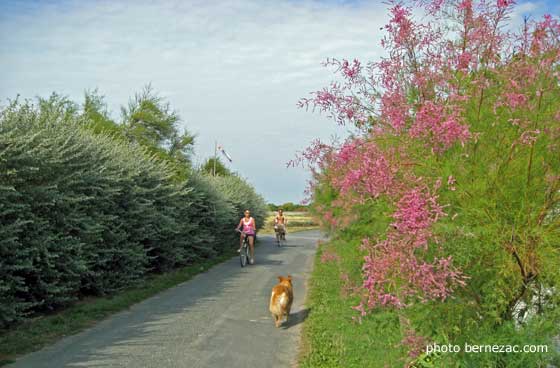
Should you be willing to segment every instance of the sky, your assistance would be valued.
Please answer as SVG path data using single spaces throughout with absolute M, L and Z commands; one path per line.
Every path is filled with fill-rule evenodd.
M 309 175 L 303 168 L 287 168 L 285 164 L 317 137 L 328 141 L 332 136 L 344 137 L 348 132 L 321 114 L 296 108 L 298 100 L 327 85 L 333 78 L 332 71 L 320 65 L 326 58 L 376 60 L 384 54 L 379 44 L 384 32 L 380 29 L 387 21 L 387 5 L 380 1 L 355 1 L 237 0 L 225 1 L 163 0 L 159 1 L 139 0 L 0 0 L 0 107 L 19 94 L 22 98 L 45 97 L 55 91 L 81 103 L 85 90 L 97 89 L 104 96 L 115 119 L 119 118 L 120 106 L 127 104 L 130 97 L 149 83 L 181 116 L 183 126 L 196 135 L 195 163 L 200 164 L 213 155 L 215 142 L 220 143 L 234 160 L 226 165 L 247 179 L 269 203 L 301 202 Z M 521 1 L 512 15 L 512 25 L 521 24 L 523 15 L 560 14 L 560 0 Z

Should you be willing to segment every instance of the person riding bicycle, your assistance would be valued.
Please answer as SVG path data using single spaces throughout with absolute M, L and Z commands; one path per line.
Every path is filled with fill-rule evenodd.
M 250 264 L 254 264 L 254 243 L 256 232 L 256 223 L 254 219 L 250 216 L 250 212 L 247 208 L 244 213 L 244 217 L 240 220 L 239 224 L 236 229 L 238 230 L 242 227 L 243 229 L 240 236 L 240 247 L 238 251 L 239 252 L 241 251 L 243 244 L 244 237 L 248 237 L 250 252 Z
M 284 240 L 286 240 L 285 239 L 287 220 L 283 214 L 283 209 L 279 209 L 277 215 L 274 220 L 274 227 L 275 231 L 281 235 Z

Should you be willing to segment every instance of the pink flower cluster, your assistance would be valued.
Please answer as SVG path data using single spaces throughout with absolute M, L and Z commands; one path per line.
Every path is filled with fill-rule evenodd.
M 393 38 L 393 41 L 398 45 L 403 45 L 411 41 L 414 36 L 414 23 L 410 19 L 411 14 L 410 10 L 406 8 L 399 4 L 395 4 L 390 10 L 392 18 L 390 20 L 389 24 L 384 27 Z
M 351 63 L 347 60 L 328 59 L 323 65 L 330 67 L 335 67 L 336 72 L 340 73 L 347 83 L 342 84 L 337 82 L 332 82 L 328 88 L 312 93 L 312 98 L 302 98 L 298 103 L 299 108 L 318 108 L 320 112 L 325 112 L 340 125 L 344 125 L 348 122 L 358 125 L 363 124 L 367 119 L 367 110 L 361 103 L 357 96 L 362 96 L 367 95 L 366 88 L 366 81 L 362 73 L 362 67 L 360 62 L 356 59 Z
M 523 132 L 521 136 L 520 137 L 520 142 L 525 145 L 530 145 L 534 144 L 537 140 L 541 132 L 537 129 L 538 130 L 530 130 Z
M 497 0 L 497 7 L 500 8 L 506 8 L 516 3 L 515 2 L 514 0 Z
M 460 123 L 461 118 L 456 109 L 448 113 L 445 106 L 441 104 L 437 104 L 431 101 L 426 101 L 416 114 L 415 120 L 409 132 L 411 137 L 425 139 L 430 147 L 436 152 L 443 152 L 457 142 L 464 144 L 470 137 L 470 133 L 467 125 Z
M 307 164 L 305 165 L 315 173 L 315 170 L 322 168 L 326 162 L 325 158 L 332 152 L 333 147 L 329 145 L 324 143 L 320 139 L 315 139 L 305 150 L 298 153 L 295 159 L 288 162 L 287 165 L 289 167 L 293 167 Z
M 371 197 L 376 198 L 382 194 L 388 193 L 394 189 L 394 180 L 397 169 L 392 166 L 385 152 L 378 148 L 374 142 L 369 142 L 358 140 L 351 140 L 342 146 L 337 154 L 333 155 L 329 168 L 333 172 L 331 184 L 339 190 L 342 196 L 350 194 L 349 199 L 359 201 Z
M 437 197 L 429 194 L 425 188 L 414 188 L 402 195 L 397 205 L 397 209 L 393 215 L 394 222 L 392 223 L 393 229 L 390 239 L 398 240 L 400 238 L 404 238 L 413 248 L 422 247 L 427 248 L 428 239 L 431 235 L 430 229 L 432 224 L 445 215 L 442 208 L 437 202 Z
M 458 285 L 464 285 L 464 277 L 460 271 L 453 267 L 451 257 L 441 258 L 435 258 L 430 262 L 423 261 L 419 250 L 428 251 L 429 242 L 434 241 L 431 229 L 433 224 L 445 215 L 441 206 L 437 202 L 437 196 L 430 193 L 426 187 L 418 187 L 410 190 L 402 196 L 393 215 L 394 221 L 387 233 L 387 238 L 376 243 L 372 247 L 370 239 L 364 239 L 362 246 L 370 249 L 370 255 L 365 258 L 363 270 L 365 280 L 363 286 L 368 292 L 367 304 L 368 308 L 390 304 L 399 307 L 404 307 L 411 297 L 427 300 L 434 299 L 445 300 Z
M 408 116 L 407 102 L 405 96 L 399 91 L 388 91 L 381 97 L 381 113 L 383 118 L 394 130 L 398 132 L 402 131 L 405 127 Z
M 361 66 L 360 62 L 356 59 L 354 59 L 352 64 L 351 66 L 348 60 L 344 60 L 341 66 L 341 68 L 343 75 L 351 81 L 356 81 L 356 79 L 360 76 L 361 70 Z

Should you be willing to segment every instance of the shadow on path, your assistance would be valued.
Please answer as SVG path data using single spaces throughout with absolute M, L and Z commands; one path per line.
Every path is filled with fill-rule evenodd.
M 294 313 L 290 314 L 288 322 L 283 322 L 285 323 L 281 326 L 285 329 L 287 329 L 297 325 L 305 321 L 305 320 L 308 316 L 310 312 L 310 308 L 306 308 Z

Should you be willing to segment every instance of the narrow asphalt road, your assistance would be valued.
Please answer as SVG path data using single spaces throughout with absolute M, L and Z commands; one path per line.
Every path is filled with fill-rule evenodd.
M 311 272 L 319 231 L 288 234 L 286 247 L 278 248 L 271 236 L 260 236 L 260 245 L 256 249 L 256 264 L 241 269 L 238 257 L 222 263 L 188 281 L 140 303 L 99 323 L 94 327 L 76 335 L 68 337 L 49 347 L 22 357 L 7 367 L 14 368 L 110 367 L 198 368 L 203 367 L 292 367 L 296 360 L 301 326 L 309 311 L 304 307 L 307 280 Z M 268 311 L 271 288 L 277 283 L 277 276 L 292 274 L 294 287 L 294 302 L 290 321 L 277 330 Z

